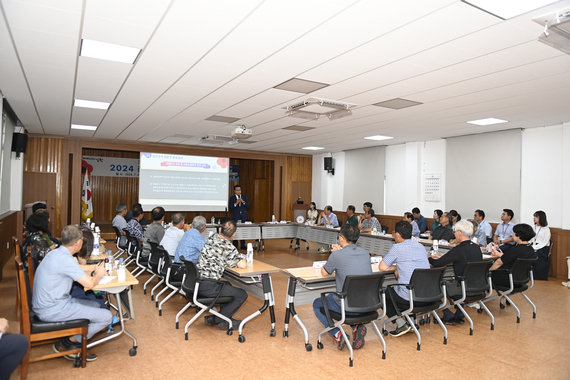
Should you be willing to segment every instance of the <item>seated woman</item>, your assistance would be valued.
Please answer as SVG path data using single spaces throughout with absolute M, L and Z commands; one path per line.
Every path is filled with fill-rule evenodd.
M 51 250 L 57 247 L 52 243 L 51 247 L 42 235 L 48 227 L 48 219 L 42 214 L 37 213 L 33 214 L 27 219 L 26 224 L 27 234 L 21 246 L 21 250 L 20 257 L 25 266 L 27 266 L 28 260 L 28 247 L 32 247 L 31 252 L 32 259 L 35 270 L 39 264 L 43 259 Z
M 431 230 L 432 232 L 435 231 L 436 228 L 440 226 L 440 219 L 443 214 L 443 211 L 439 209 L 434 210 L 433 216 L 434 220 L 434 221 L 432 224 Z
M 545 212 L 540 210 L 535 212 L 533 216 L 534 220 L 534 227 L 535 237 L 530 242 L 537 255 L 538 259 L 533 268 L 533 275 L 535 280 L 548 280 L 548 276 L 550 265 L 550 245 L 551 233 L 548 224 Z
M 509 277 L 506 271 L 496 271 L 496 269 L 511 269 L 516 259 L 520 258 L 525 259 L 531 259 L 536 258 L 536 254 L 532 246 L 529 242 L 535 235 L 532 227 L 527 224 L 522 223 L 514 226 L 513 229 L 513 238 L 516 244 L 506 252 L 504 254 L 499 248 L 494 248 L 491 255 L 498 258 L 489 270 L 492 271 L 492 283 L 507 287 L 510 286 Z
M 451 210 L 450 209 L 449 214 L 451 217 L 451 225 L 454 226 L 455 226 L 456 223 L 461 220 L 461 215 L 455 210 Z
M 93 244 L 94 240 L 93 233 L 88 228 L 80 227 L 83 235 L 83 244 L 81 250 L 74 255 L 81 268 L 85 271 L 89 272 L 95 269 L 95 264 L 88 265 L 87 263 L 91 256 L 93 249 Z M 79 299 L 87 299 L 99 302 L 102 308 L 107 308 L 104 298 L 100 292 L 96 293 L 92 290 L 85 291 L 83 286 L 76 282 L 74 282 L 70 293 L 72 297 Z
M 307 220 L 313 222 L 314 224 L 318 216 L 318 211 L 316 207 L 316 203 L 311 201 L 309 209 L 307 211 Z

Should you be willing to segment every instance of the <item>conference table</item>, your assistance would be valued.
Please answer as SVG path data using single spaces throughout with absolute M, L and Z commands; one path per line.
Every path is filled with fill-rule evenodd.
M 140 282 L 126 269 L 125 281 L 119 281 L 115 268 L 113 271 L 109 275 L 114 278 L 110 281 L 104 284 L 99 284 L 91 290 L 104 291 L 115 296 L 117 304 L 117 308 L 121 330 L 98 340 L 88 344 L 87 348 L 93 347 L 102 343 L 116 338 L 125 333 L 133 339 L 133 346 L 129 351 L 130 356 L 136 356 L 138 347 L 136 337 L 125 328 L 125 321 L 134 318 L 132 299 L 130 295 L 130 286 L 138 284 Z M 126 318 L 124 317 L 122 301 L 125 301 L 125 306 L 130 317 Z M 125 289 L 129 289 L 127 293 L 128 298 L 122 299 L 121 294 Z

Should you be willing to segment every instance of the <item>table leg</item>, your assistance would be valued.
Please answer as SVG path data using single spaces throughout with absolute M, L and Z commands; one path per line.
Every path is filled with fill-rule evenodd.
M 294 308 L 294 304 L 296 287 L 298 281 L 295 277 L 290 277 L 288 283 L 288 288 L 286 300 L 285 327 L 284 328 L 283 335 L 284 339 L 289 337 L 289 319 L 291 314 L 295 320 L 299 325 L 304 333 L 305 341 L 305 347 L 307 351 L 312 351 L 312 346 L 309 342 L 309 337 L 308 332 L 305 326 L 300 318 L 296 312 Z
M 244 319 L 239 326 L 239 334 L 238 341 L 241 343 L 245 342 L 245 337 L 242 333 L 245 324 L 254 318 L 260 315 L 264 312 L 269 308 L 270 313 L 271 325 L 270 336 L 273 337 L 275 336 L 275 322 L 274 303 L 275 305 L 273 290 L 270 275 L 266 273 L 261 275 L 262 285 L 263 290 L 264 294 L 264 303 L 260 309 L 255 312 Z

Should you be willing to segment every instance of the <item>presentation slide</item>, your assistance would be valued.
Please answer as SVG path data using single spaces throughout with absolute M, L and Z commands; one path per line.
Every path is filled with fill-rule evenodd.
M 226 211 L 228 203 L 229 169 L 229 158 L 193 156 L 153 153 L 141 152 L 140 161 L 139 188 L 139 201 L 145 210 L 149 211 L 156 206 L 162 206 L 167 211 Z

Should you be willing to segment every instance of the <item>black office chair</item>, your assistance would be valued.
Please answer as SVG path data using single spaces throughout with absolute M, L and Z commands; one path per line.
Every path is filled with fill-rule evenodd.
M 146 296 L 146 290 L 147 286 L 155 277 L 159 276 L 159 267 L 160 255 L 157 249 L 158 243 L 154 242 L 148 239 L 147 242 L 151 247 L 149 258 L 146 271 L 150 272 L 152 275 L 145 283 L 143 287 L 144 293 Z M 153 294 L 151 294 L 151 300 L 154 300 Z M 160 283 L 162 281 L 159 281 L 159 285 Z
M 142 247 L 141 243 L 137 237 L 129 234 L 127 237 L 130 245 L 129 253 L 134 256 L 134 261 L 137 267 L 130 273 L 136 278 L 146 271 L 147 269 L 146 263 L 142 263 L 141 261 Z
M 186 299 L 190 302 L 177 314 L 177 329 L 178 327 L 178 317 L 191 306 L 195 306 L 199 308 L 196 314 L 185 326 L 185 339 L 188 340 L 188 330 L 190 325 L 206 311 L 211 313 L 228 322 L 229 328 L 227 331 L 227 335 L 233 335 L 233 327 L 237 328 L 238 326 L 233 326 L 231 318 L 229 318 L 221 314 L 211 307 L 215 305 L 232 302 L 234 297 L 230 296 L 220 296 L 221 292 L 228 282 L 222 281 L 214 281 L 222 285 L 216 297 L 212 298 L 201 297 L 198 295 L 200 283 L 203 281 L 213 281 L 211 280 L 201 280 L 197 267 L 194 262 L 183 259 L 182 260 L 185 266 L 185 272 L 184 279 L 182 283 L 182 289 Z
M 117 226 L 113 226 L 116 236 L 115 242 L 118 250 L 116 257 L 118 257 L 122 255 L 126 250 L 128 246 L 128 242 L 126 237 Z
M 491 276 L 489 269 L 493 264 L 493 260 L 478 262 L 471 262 L 466 264 L 463 276 L 456 276 L 461 283 L 462 295 L 448 296 L 450 303 L 448 307 L 457 306 L 470 323 L 470 335 L 473 335 L 473 322 L 462 306 L 476 302 L 482 307 L 477 311 L 481 314 L 484 309 L 491 319 L 491 330 L 494 330 L 494 316 L 484 304 L 483 300 L 492 296 L 493 290 Z
M 384 335 L 388 335 L 386 328 L 387 323 L 392 321 L 400 317 L 404 317 L 412 328 L 417 336 L 417 350 L 421 350 L 421 336 L 411 316 L 417 318 L 427 314 L 431 313 L 444 331 L 444 344 L 447 344 L 447 330 L 436 312 L 444 309 L 447 303 L 445 283 L 443 277 L 446 267 L 422 269 L 415 269 L 410 279 L 410 284 L 398 284 L 388 285 L 387 291 L 394 292 L 393 286 L 406 286 L 409 291 L 409 304 L 403 304 L 394 302 L 392 297 L 392 301 L 395 307 L 400 313 L 384 321 L 382 331 Z M 421 303 L 421 306 L 414 303 Z
M 508 272 L 509 278 L 510 286 L 508 287 L 493 283 L 493 288 L 497 291 L 497 295 L 488 299 L 487 302 L 500 296 L 500 309 L 505 309 L 505 305 L 503 303 L 503 299 L 505 299 L 517 310 L 517 323 L 520 323 L 520 310 L 509 296 L 520 292 L 526 300 L 530 303 L 533 308 L 533 319 L 535 319 L 537 310 L 534 304 L 524 292 L 530 289 L 534 286 L 534 282 L 532 270 L 533 265 L 537 259 L 524 259 L 520 258 L 515 261 L 510 269 L 497 269 L 497 271 L 502 270 Z M 528 284 L 530 280 L 530 287 Z
M 343 325 L 349 325 L 364 324 L 372 322 L 372 326 L 379 337 L 383 345 L 383 350 L 382 359 L 386 359 L 386 343 L 374 321 L 385 317 L 385 296 L 383 284 L 386 272 L 380 272 L 369 275 L 355 276 L 347 276 L 344 283 L 342 292 L 329 292 L 321 293 L 321 297 L 323 304 L 321 312 L 326 315 L 329 326 L 319 332 L 317 348 L 322 349 L 321 335 L 335 328 L 339 328 L 343 338 L 347 344 L 350 354 L 350 366 L 353 367 L 353 349 L 343 328 Z M 341 313 L 328 310 L 326 299 L 326 294 L 335 294 L 340 298 L 341 304 Z M 378 313 L 378 309 L 384 310 L 380 316 Z M 348 315 L 345 313 L 360 313 L 357 315 Z M 333 319 L 339 322 L 334 323 Z
M 162 305 L 177 293 L 181 292 L 182 286 L 182 281 L 184 277 L 185 269 L 183 265 L 172 261 L 172 258 L 166 250 L 160 244 L 157 248 L 161 256 L 162 264 L 160 275 L 164 280 L 166 285 L 162 291 L 156 295 L 156 305 L 159 309 L 159 316 L 162 316 Z M 170 289 L 173 291 L 159 304 L 159 298 L 162 293 Z
M 127 258 L 125 261 L 125 266 L 128 266 L 132 264 L 136 264 L 136 246 L 132 244 L 132 238 L 131 234 L 127 229 L 123 229 L 124 235 L 126 238 L 126 246 L 125 253 L 127 254 Z
M 381 228 L 384 233 L 387 234 L 388 232 L 389 227 L 384 225 L 381 225 Z

